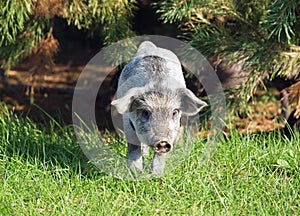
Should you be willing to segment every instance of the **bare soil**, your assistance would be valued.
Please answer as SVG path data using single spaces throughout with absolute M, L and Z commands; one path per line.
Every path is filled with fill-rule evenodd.
M 39 82 L 35 84 L 34 104 L 30 95 L 30 69 L 24 62 L 16 66 L 6 73 L 6 80 L 0 79 L 0 100 L 8 105 L 9 109 L 13 110 L 18 114 L 28 117 L 34 121 L 47 124 L 49 121 L 47 114 L 58 121 L 59 123 L 68 124 L 72 124 L 72 99 L 77 80 L 84 67 L 86 62 L 82 61 L 78 61 L 75 59 L 62 62 L 58 62 L 53 68 L 52 72 L 42 76 Z M 284 127 L 284 122 L 281 116 L 281 106 L 280 101 L 275 101 L 259 102 L 249 104 L 251 110 L 249 117 L 235 117 L 228 128 L 233 127 L 238 129 L 241 133 L 271 131 L 275 129 L 280 129 Z M 117 83 L 116 74 L 116 69 L 106 69 L 111 71 L 108 77 L 103 77 L 103 83 L 100 89 L 96 102 L 96 117 L 98 126 L 101 131 L 105 130 L 114 131 L 111 120 L 111 116 L 110 103 L 114 95 Z M 95 82 L 100 81 L 95 78 Z M 264 92 L 259 93 L 264 95 Z M 278 92 L 273 93 L 278 95 Z

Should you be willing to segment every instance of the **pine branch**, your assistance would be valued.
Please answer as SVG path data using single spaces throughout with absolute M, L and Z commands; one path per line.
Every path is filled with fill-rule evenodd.
M 56 17 L 60 17 L 67 20 L 68 24 L 76 26 L 79 29 L 87 29 L 92 35 L 96 29 L 99 34 L 105 35 L 105 45 L 134 35 L 132 29 L 130 20 L 133 16 L 133 12 L 136 0 L 75 0 L 71 1 L 67 0 L 17 0 L 8 0 L 6 1 L 1 1 L 0 5 L 3 9 L 0 13 L 0 55 L 1 67 L 7 69 L 18 62 L 22 58 L 26 57 L 45 36 L 45 32 L 49 32 L 50 25 L 48 24 Z
M 299 76 L 300 62 L 300 50 L 292 48 L 300 41 L 300 35 L 295 35 L 294 27 L 299 20 L 296 16 L 296 8 L 298 4 L 296 0 L 278 0 L 272 1 L 269 5 L 269 1 L 250 1 L 246 0 L 236 1 L 197 1 L 187 0 L 182 2 L 175 0 L 170 0 L 163 3 L 158 11 L 165 22 L 172 23 L 177 22 L 183 32 L 183 37 L 188 40 L 191 45 L 197 49 L 208 58 L 217 56 L 218 62 L 222 62 L 230 66 L 239 62 L 243 62 L 243 71 L 248 74 L 248 79 L 241 85 L 237 88 L 230 90 L 235 99 L 246 102 L 251 98 L 257 87 L 262 86 L 265 81 L 270 80 L 277 76 L 288 77 L 294 77 Z
M 267 10 L 267 15 L 265 19 L 261 23 L 263 24 L 263 28 L 267 29 L 269 32 L 268 39 L 269 39 L 274 36 L 277 37 L 278 42 L 285 42 L 285 41 L 289 44 L 291 44 L 294 40 L 295 33 L 293 29 L 293 25 L 295 24 L 296 20 L 296 10 L 298 2 L 297 0 L 284 0 L 286 1 L 278 0 L 274 0 L 276 1 L 271 1 L 271 2 Z
M 7 46 L 15 42 L 19 33 L 23 31 L 26 25 L 30 18 L 30 16 L 32 4 L 31 0 L 22 0 L 18 1 L 12 0 L 8 0 L 6 1 L 1 1 L 0 5 L 1 9 L 0 16 L 1 17 L 0 22 L 0 47 L 3 46 Z

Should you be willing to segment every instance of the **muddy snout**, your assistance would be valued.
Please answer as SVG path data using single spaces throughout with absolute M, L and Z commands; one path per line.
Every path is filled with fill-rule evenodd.
M 158 142 L 154 144 L 153 148 L 155 152 L 160 153 L 166 153 L 170 151 L 171 151 L 172 147 L 172 144 L 171 144 L 166 141 L 158 141 Z

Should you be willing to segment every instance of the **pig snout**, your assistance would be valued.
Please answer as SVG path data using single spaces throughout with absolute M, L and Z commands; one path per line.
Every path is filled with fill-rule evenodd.
M 172 144 L 171 144 L 166 141 L 159 141 L 155 143 L 153 147 L 154 151 L 158 153 L 166 153 L 170 151 L 171 151 L 172 147 Z

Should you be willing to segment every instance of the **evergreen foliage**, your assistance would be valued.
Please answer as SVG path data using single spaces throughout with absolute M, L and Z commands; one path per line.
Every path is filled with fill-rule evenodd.
M 300 67 L 300 5 L 299 0 L 228 0 L 168 0 L 164 1 L 155 1 L 154 7 L 161 18 L 163 22 L 177 24 L 181 30 L 181 38 L 187 41 L 207 57 L 214 57 L 218 61 L 229 65 L 238 62 L 243 64 L 243 69 L 247 74 L 247 80 L 236 89 L 231 89 L 230 94 L 234 93 L 240 101 L 247 102 L 258 86 L 264 86 L 265 81 L 271 80 L 275 77 L 298 78 Z M 59 48 L 58 43 L 52 33 L 55 18 L 59 17 L 66 20 L 69 25 L 75 26 L 79 29 L 86 29 L 92 34 L 101 34 L 106 44 L 134 35 L 132 28 L 132 21 L 138 0 L 7 0 L 0 0 L 0 5 L 2 9 L 0 13 L 0 66 L 7 70 L 21 59 L 29 55 L 36 55 L 43 59 L 44 69 L 50 68 L 53 63 L 52 58 Z
M 272 1 L 266 0 L 243 0 L 239 1 L 235 0 L 228 1 L 220 0 L 168 0 L 155 5 L 157 9 L 157 12 L 161 14 L 161 19 L 166 23 L 177 23 L 183 32 L 181 37 L 188 41 L 202 53 L 208 57 L 217 57 L 220 61 L 230 64 L 239 62 L 243 62 L 243 69 L 248 73 L 246 81 L 236 90 L 236 96 L 243 101 L 248 101 L 251 97 L 257 87 L 263 85 L 264 81 L 268 81 L 278 76 L 286 78 L 295 78 L 299 77 L 300 65 L 300 4 L 298 0 L 276 0 Z
M 0 5 L 1 9 L 0 16 L 0 62 L 3 69 L 8 69 L 22 58 L 34 53 L 40 53 L 36 49 L 44 44 L 45 40 L 52 40 L 50 44 L 56 44 L 57 40 L 51 36 L 55 17 L 59 17 L 65 19 L 69 25 L 73 25 L 80 29 L 86 29 L 92 33 L 96 30 L 101 32 L 104 36 L 104 43 L 107 44 L 133 35 L 131 28 L 131 24 L 130 20 L 133 15 L 133 10 L 135 7 L 135 0 L 46 0 L 0 0 Z M 58 49 L 52 49 L 48 57 L 49 61 Z

